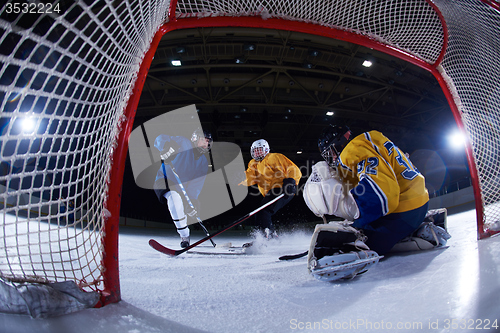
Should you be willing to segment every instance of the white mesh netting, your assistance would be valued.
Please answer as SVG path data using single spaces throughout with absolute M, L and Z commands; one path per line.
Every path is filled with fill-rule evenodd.
M 122 116 L 143 57 L 160 25 L 165 23 L 169 2 L 129 1 L 87 1 L 54 1 L 52 7 L 38 6 L 33 14 L 30 7 L 14 6 L 17 2 L 9 2 L 0 10 L 0 92 L 1 130 L 0 155 L 1 161 L 0 194 L 1 215 L 0 270 L 2 276 L 17 280 L 52 282 L 73 280 L 85 289 L 98 290 L 102 289 L 103 225 L 111 159 Z
M 462 120 L 469 135 L 473 148 L 475 163 L 478 170 L 485 215 L 485 224 L 495 223 L 500 220 L 500 210 L 498 206 L 493 204 L 500 200 L 500 193 L 499 189 L 500 181 L 499 167 L 500 159 L 500 67 L 498 63 L 498 54 L 500 54 L 500 12 L 480 1 L 440 1 L 434 1 L 445 18 L 449 32 L 449 38 L 448 47 L 442 63 L 446 75 L 450 77 L 459 99 L 459 108 Z
M 367 37 L 405 52 L 431 65 L 441 65 L 438 69 L 447 81 L 459 110 L 461 119 L 470 137 L 478 171 L 479 184 L 481 188 L 484 213 L 484 221 L 479 221 L 478 228 L 484 229 L 500 220 L 500 211 L 494 203 L 500 200 L 500 179 L 498 171 L 500 142 L 498 126 L 500 111 L 500 91 L 499 76 L 500 68 L 496 62 L 500 49 L 500 15 L 498 2 L 474 0 L 444 1 L 409 0 L 381 1 L 343 0 L 332 2 L 327 5 L 322 1 L 251 1 L 187 1 L 179 0 L 175 16 L 179 19 L 190 17 L 251 16 L 260 16 L 264 19 L 277 18 L 331 27 Z M 439 63 L 445 40 L 443 25 L 447 26 L 448 42 L 443 62 Z M 443 22 L 433 6 L 442 14 Z M 484 230 L 477 230 L 481 235 Z
M 0 124 L 1 128 L 0 155 L 1 160 L 0 201 L 3 223 L 0 229 L 0 271 L 2 276 L 22 280 L 60 281 L 73 279 L 84 288 L 97 289 L 101 281 L 104 213 L 112 154 L 125 107 L 143 57 L 154 35 L 167 19 L 170 1 L 149 1 L 57 0 L 52 2 L 61 12 L 37 14 L 14 12 L 11 0 L 0 10 Z M 488 219 L 492 221 L 498 220 L 498 211 L 489 209 L 489 204 L 498 201 L 499 98 L 499 67 L 495 62 L 499 53 L 500 13 L 480 0 L 436 1 L 449 30 L 449 45 L 442 64 L 442 72 L 447 76 L 461 108 L 463 122 L 471 137 Z M 439 60 L 445 38 L 440 17 L 429 2 L 424 0 L 373 1 L 354 0 L 326 1 L 182 0 L 177 2 L 176 20 L 192 17 L 258 16 L 263 19 L 276 18 L 330 27 L 367 37 L 407 53 L 430 65 Z M 30 129 L 21 127 L 26 118 L 35 125 Z M 68 209 L 70 202 L 74 203 L 74 209 Z
M 176 13 L 178 18 L 192 17 L 223 16 L 260 16 L 264 19 L 271 18 L 279 18 L 331 27 L 370 37 L 389 45 L 397 47 L 417 56 L 426 62 L 433 63 L 437 60 L 443 45 L 443 30 L 439 17 L 431 6 L 424 0 L 367 1 L 361 0 L 341 0 L 328 3 L 316 0 L 270 1 L 249 0 L 245 1 L 187 1 L 179 0 Z

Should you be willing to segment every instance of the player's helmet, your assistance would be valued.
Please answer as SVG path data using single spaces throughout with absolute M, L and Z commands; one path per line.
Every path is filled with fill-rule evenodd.
M 193 133 L 191 139 L 191 141 L 196 148 L 201 152 L 199 153 L 207 153 L 211 148 L 213 141 L 212 135 L 209 131 L 205 130 L 200 129 L 202 128 L 197 128 Z M 207 139 L 208 146 L 206 147 L 207 148 L 198 146 L 198 140 L 202 139 L 203 138 Z
M 265 139 L 261 139 L 254 142 L 253 143 L 251 147 L 251 157 L 257 161 L 260 161 L 264 159 L 266 155 L 270 152 L 270 148 L 268 143 Z
M 351 138 L 352 134 L 350 130 L 347 126 L 342 126 L 330 125 L 329 127 L 325 128 L 318 140 L 318 147 L 320 152 L 322 156 L 331 167 L 336 167 L 338 162 L 338 158 L 340 154 L 347 144 Z

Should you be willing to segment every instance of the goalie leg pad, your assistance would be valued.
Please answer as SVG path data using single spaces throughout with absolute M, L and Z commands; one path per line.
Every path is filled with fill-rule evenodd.
M 424 219 L 424 222 L 432 222 L 437 226 L 447 230 L 447 209 L 445 208 L 441 208 L 437 209 L 433 209 L 428 211 Z
M 407 252 L 426 250 L 429 250 L 435 247 L 435 246 L 426 240 L 423 239 L 418 237 L 409 237 L 407 238 L 406 238 L 394 245 L 390 252 L 394 253 Z
M 314 258 L 318 259 L 328 255 L 333 255 L 334 253 L 355 251 L 360 250 L 370 250 L 363 242 L 363 237 L 358 230 L 348 225 L 341 222 L 331 222 L 328 224 L 320 224 L 316 225 L 314 232 L 312 236 L 308 256 L 308 263 Z M 309 264 L 308 265 L 308 269 L 310 270 Z
M 370 250 L 366 251 L 362 251 L 339 254 L 337 254 L 330 256 L 326 256 L 318 260 L 313 259 L 313 260 L 310 264 L 311 270 L 311 274 L 317 279 L 321 281 L 334 281 L 342 279 L 352 279 L 357 275 L 365 272 L 370 268 L 377 264 L 382 257 L 377 254 L 376 252 Z
M 350 279 L 374 266 L 382 257 L 378 255 L 375 251 L 370 250 L 364 242 L 365 237 L 359 231 L 345 223 L 341 222 L 331 222 L 328 224 L 317 225 L 311 241 L 308 257 L 308 269 L 313 276 L 319 280 L 324 281 L 333 281 L 341 279 Z

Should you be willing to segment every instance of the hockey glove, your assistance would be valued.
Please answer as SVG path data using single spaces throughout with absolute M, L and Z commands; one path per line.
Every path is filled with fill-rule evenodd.
M 170 141 L 172 142 L 166 142 L 164 146 L 162 151 L 160 153 L 160 157 L 163 162 L 168 163 L 172 161 L 175 157 L 174 155 L 178 152 L 179 148 L 179 145 L 174 141 Z
M 296 194 L 297 190 L 296 182 L 295 179 L 291 178 L 287 178 L 283 180 L 283 193 L 285 194 L 285 198 L 286 197 L 294 196 Z
M 168 150 L 164 150 L 162 151 L 160 156 L 161 160 L 165 162 L 169 162 L 169 158 L 175 153 L 175 150 L 171 147 L 170 146 Z
M 332 170 L 324 160 L 315 164 L 312 169 L 312 173 L 305 185 L 304 194 L 304 200 L 311 211 L 317 216 L 321 217 L 325 215 L 334 215 L 352 221 L 359 218 L 359 210 L 354 198 L 342 181 Z

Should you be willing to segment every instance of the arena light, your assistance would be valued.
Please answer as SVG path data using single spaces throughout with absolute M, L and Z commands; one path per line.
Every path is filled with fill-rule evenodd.
M 371 67 L 373 65 L 372 61 L 368 60 L 364 60 L 364 63 L 363 61 L 362 66 L 367 67 Z
M 181 47 L 176 47 L 176 50 L 175 48 L 176 53 L 181 54 L 181 53 L 185 53 L 186 51 L 185 47 L 179 46 Z
M 455 149 L 459 149 L 464 147 L 466 143 L 466 139 L 465 135 L 462 132 L 456 131 L 449 135 L 448 140 L 451 147 Z
M 243 46 L 243 50 L 246 51 L 254 51 L 256 49 L 256 45 L 254 44 L 244 44 Z
M 334 114 L 334 112 L 332 111 L 327 111 L 326 114 L 328 116 L 333 116 Z
M 241 56 L 242 57 L 238 57 L 235 59 L 235 63 L 239 64 L 243 64 L 246 63 L 247 59 L 245 57 Z
M 34 119 L 30 118 L 26 118 L 22 120 L 22 127 L 23 131 L 29 133 L 29 132 L 33 132 L 34 129 L 36 124 Z
M 181 66 L 182 64 L 181 60 L 179 60 L 175 59 L 177 60 L 172 60 L 171 63 L 173 66 Z

